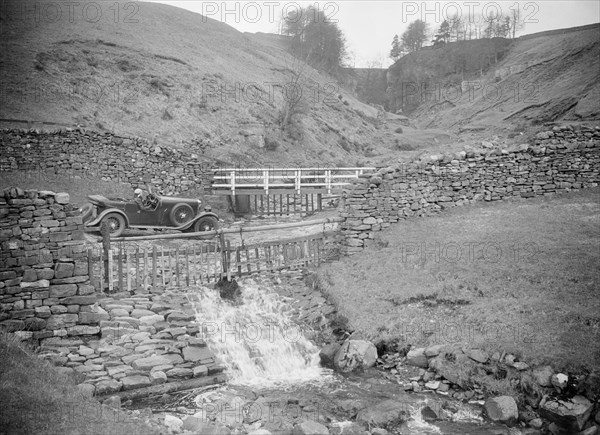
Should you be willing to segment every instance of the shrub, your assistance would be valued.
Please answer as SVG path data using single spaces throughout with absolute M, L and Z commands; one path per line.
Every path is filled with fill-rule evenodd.
M 399 127 L 395 129 L 395 133 L 397 133 L 402 134 L 403 132 L 403 131 L 402 127 Z
M 273 138 L 267 136 L 264 140 L 265 144 L 264 146 L 266 150 L 271 151 L 275 151 L 279 148 L 280 144 L 279 141 Z
M 395 141 L 395 149 L 399 151 L 411 151 L 415 150 L 415 147 L 409 144 L 407 144 L 401 143 L 397 138 Z

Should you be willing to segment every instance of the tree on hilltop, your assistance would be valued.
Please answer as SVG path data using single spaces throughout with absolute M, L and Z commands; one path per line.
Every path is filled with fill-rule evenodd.
M 440 26 L 440 27 L 437 33 L 435 34 L 434 39 L 432 42 L 434 46 L 447 43 L 450 39 L 450 26 L 449 24 L 445 19 Z
M 401 47 L 408 52 L 413 52 L 421 49 L 424 43 L 427 39 L 428 27 L 427 23 L 421 20 L 415 20 L 409 24 L 408 29 L 402 34 L 401 39 L 402 42 Z
M 392 48 L 390 52 L 390 58 L 396 61 L 401 57 L 402 53 L 401 43 L 400 43 L 398 35 L 396 34 L 393 39 L 392 44 Z
M 291 36 L 291 51 L 294 56 L 307 62 L 313 66 L 332 73 L 338 72 L 343 65 L 347 56 L 346 41 L 343 33 L 337 24 L 328 19 L 324 11 L 310 5 L 309 7 L 291 11 L 283 18 L 282 33 Z

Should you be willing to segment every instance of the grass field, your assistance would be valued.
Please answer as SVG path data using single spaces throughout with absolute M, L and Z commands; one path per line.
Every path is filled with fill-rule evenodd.
M 14 171 L 12 172 L 0 172 L 0 191 L 10 187 L 18 187 L 25 190 L 31 189 L 40 190 L 50 190 L 56 192 L 66 192 L 70 194 L 70 202 L 81 206 L 87 202 L 87 196 L 93 194 L 100 194 L 109 197 L 117 197 L 132 198 L 134 189 L 126 184 L 109 181 L 104 181 L 97 179 L 76 177 L 63 174 L 55 174 L 50 172 L 34 171 Z
M 88 195 L 97 194 L 109 197 L 114 197 L 132 199 L 134 195 L 134 188 L 128 184 L 112 181 L 104 181 L 100 179 L 87 176 L 82 177 L 71 174 L 55 174 L 51 172 L 31 171 L 14 171 L 12 172 L 0 172 L 0 191 L 10 187 L 18 187 L 25 190 L 31 189 L 40 190 L 50 190 L 56 192 L 66 192 L 70 194 L 70 199 L 71 203 L 81 205 L 86 204 Z M 202 198 L 203 192 L 199 190 L 190 190 L 178 196 L 193 198 Z
M 322 267 L 319 274 L 328 282 L 327 291 L 356 332 L 376 342 L 380 340 L 398 340 L 401 345 L 420 345 L 459 342 L 472 347 L 513 352 L 531 365 L 550 363 L 559 370 L 586 371 L 600 366 L 600 190 L 596 188 L 566 195 L 508 202 L 486 203 L 450 210 L 434 217 L 407 220 L 377 234 L 375 244 L 364 252 Z
M 33 350 L 5 334 L 0 334 L 0 403 L 0 433 L 9 434 L 46 434 L 50 435 L 63 434 L 154 434 L 158 432 L 154 429 L 120 411 L 115 411 L 90 398 L 84 397 L 75 386 L 73 379 L 56 371 L 50 364 L 35 357 Z

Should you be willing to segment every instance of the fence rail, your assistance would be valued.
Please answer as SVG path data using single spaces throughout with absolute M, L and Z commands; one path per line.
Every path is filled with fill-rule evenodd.
M 283 194 L 324 193 L 330 194 L 343 186 L 350 184 L 351 180 L 374 170 L 374 167 L 349 167 L 347 168 L 223 168 L 214 170 L 212 189 L 215 194 L 226 195 L 243 195 L 252 194 L 256 195 Z
M 329 232 L 282 240 L 248 244 L 232 244 L 222 236 L 216 241 L 195 241 L 193 245 L 181 248 L 166 248 L 155 244 L 143 246 L 135 242 L 119 241 L 107 250 L 99 246 L 88 250 L 88 270 L 91 279 L 97 287 L 112 292 L 117 291 L 148 290 L 206 284 L 226 277 L 230 278 L 268 271 L 275 271 L 288 268 L 295 269 L 319 264 L 323 259 L 323 249 L 325 244 L 336 232 Z

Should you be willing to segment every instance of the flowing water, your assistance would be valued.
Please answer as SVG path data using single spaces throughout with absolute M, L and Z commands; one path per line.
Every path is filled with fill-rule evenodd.
M 288 306 L 280 296 L 274 293 L 267 293 L 255 284 L 243 285 L 241 298 L 236 304 L 222 300 L 216 290 L 205 289 L 196 302 L 197 320 L 203 335 L 209 346 L 227 368 L 231 384 L 264 386 L 270 386 L 317 380 L 327 376 L 326 371 L 319 366 L 319 350 L 293 321 Z
M 339 412 L 340 407 L 352 407 L 354 402 L 368 406 L 390 398 L 404 404 L 410 419 L 399 428 L 398 432 L 418 435 L 441 434 L 505 434 L 502 428 L 482 423 L 480 413 L 471 406 L 455 401 L 454 412 L 444 411 L 443 398 L 433 394 L 407 394 L 398 384 L 383 377 L 380 371 L 373 369 L 360 374 L 340 375 L 319 366 L 319 350 L 306 336 L 293 320 L 292 312 L 286 300 L 274 292 L 265 291 L 266 286 L 248 280 L 241 287 L 241 298 L 235 303 L 221 299 L 218 290 L 203 288 L 192 301 L 200 328 L 208 345 L 226 369 L 229 379 L 228 385 L 198 396 L 196 402 L 198 408 L 214 412 L 219 406 L 239 407 L 241 419 L 230 412 L 219 414 L 223 423 L 233 426 L 238 425 L 257 409 L 263 420 L 256 419 L 255 426 L 285 432 L 285 426 L 275 427 L 270 423 L 274 414 L 290 416 L 289 406 L 296 406 L 300 413 L 308 412 L 307 418 L 317 419 L 320 413 L 341 426 L 350 413 Z M 432 424 L 423 419 L 422 411 L 427 406 L 445 419 Z M 268 412 L 257 407 L 269 400 Z M 274 402 L 285 409 L 275 409 Z M 264 417 L 268 413 L 270 420 Z

